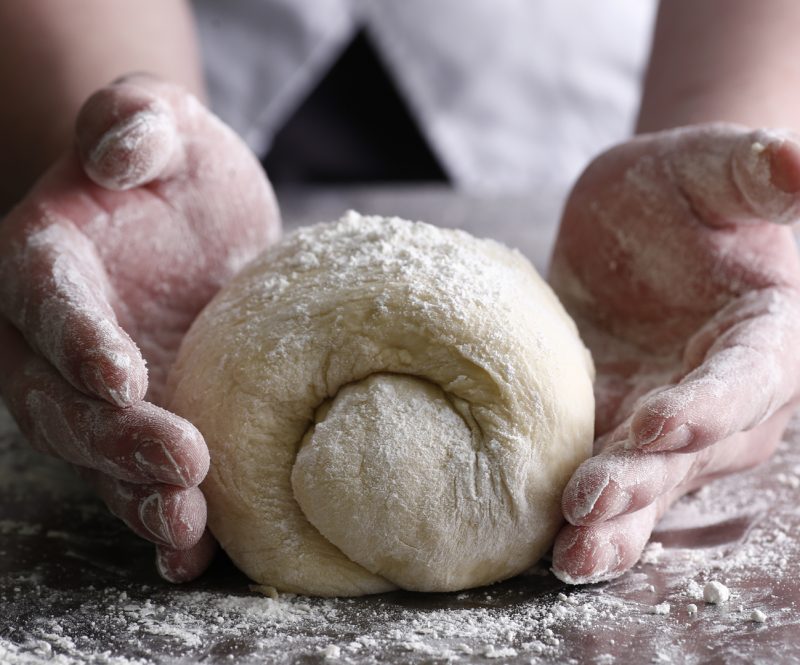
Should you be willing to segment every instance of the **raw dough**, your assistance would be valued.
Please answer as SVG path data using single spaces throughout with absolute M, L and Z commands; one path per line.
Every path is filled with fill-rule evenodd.
M 170 379 L 170 409 L 189 419 L 203 432 L 211 452 L 211 470 L 202 487 L 208 499 L 210 528 L 235 563 L 255 581 L 286 591 L 320 595 L 360 595 L 400 588 L 443 592 L 482 585 L 518 574 L 533 565 L 549 547 L 561 523 L 560 496 L 573 470 L 590 454 L 593 432 L 592 362 L 572 322 L 552 292 L 520 253 L 461 232 L 393 218 L 366 217 L 350 212 L 339 221 L 295 231 L 244 269 L 202 312 L 185 339 Z

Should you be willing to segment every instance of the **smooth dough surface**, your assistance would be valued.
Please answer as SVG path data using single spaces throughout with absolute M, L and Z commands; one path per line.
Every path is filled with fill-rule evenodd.
M 570 474 L 591 452 L 594 416 L 592 359 L 556 297 L 521 253 L 462 232 L 394 218 L 366 217 L 350 212 L 337 222 L 313 226 L 291 234 L 244 269 L 204 310 L 186 336 L 170 378 L 170 409 L 192 421 L 204 435 L 211 451 L 211 470 L 202 487 L 209 504 L 209 527 L 236 564 L 255 581 L 286 591 L 318 595 L 359 595 L 395 589 L 446 591 L 478 586 L 514 576 L 533 565 L 549 547 L 561 523 L 560 497 Z

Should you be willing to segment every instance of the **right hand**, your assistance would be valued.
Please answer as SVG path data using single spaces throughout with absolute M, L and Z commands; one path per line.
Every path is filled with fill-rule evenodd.
M 562 529 L 554 548 L 553 569 L 565 582 L 586 583 L 615 578 L 636 563 L 658 520 L 677 498 L 717 478 L 752 467 L 771 456 L 800 397 L 800 265 L 792 231 L 785 225 L 800 218 L 800 142 L 794 134 L 712 123 L 643 135 L 608 150 L 590 165 L 575 186 L 565 209 L 551 268 L 551 282 L 578 325 L 596 363 L 596 454 L 581 465 L 566 487 L 562 507 L 569 524 Z
M 175 85 L 139 74 L 121 80 L 97 92 L 84 104 L 77 121 L 77 144 L 62 156 L 0 225 L 0 346 L 0 392 L 32 447 L 75 464 L 108 505 L 135 533 L 157 544 L 157 565 L 162 576 L 171 581 L 191 580 L 205 569 L 214 553 L 214 541 L 205 530 L 206 504 L 198 485 L 207 472 L 210 457 L 201 435 L 190 423 L 160 407 L 166 377 L 187 327 L 216 291 L 245 263 L 277 238 L 281 226 L 274 196 L 261 167 L 246 145 L 195 98 Z

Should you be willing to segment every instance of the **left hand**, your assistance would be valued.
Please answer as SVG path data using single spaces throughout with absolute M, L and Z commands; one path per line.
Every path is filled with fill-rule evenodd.
M 596 363 L 596 453 L 575 472 L 563 495 L 563 511 L 569 523 L 558 535 L 552 555 L 555 575 L 572 584 L 597 582 L 617 577 L 636 563 L 658 519 L 677 498 L 717 477 L 756 465 L 773 453 L 800 394 L 800 265 L 792 232 L 784 225 L 800 217 L 800 142 L 788 135 L 724 125 L 704 125 L 645 135 L 616 147 L 596 159 L 577 182 L 565 209 L 551 267 L 551 283 L 578 325 Z
M 242 140 L 181 86 L 140 73 L 121 79 L 90 96 L 77 118 L 75 143 L 54 163 L 0 226 L 0 393 L 26 438 L 35 449 L 73 463 L 106 503 L 135 533 L 156 544 L 156 564 L 163 577 L 176 583 L 197 577 L 209 563 L 216 547 L 206 527 L 206 502 L 198 485 L 208 469 L 209 454 L 202 436 L 190 423 L 163 408 L 166 378 L 183 336 L 200 310 L 238 269 L 278 237 L 280 225 L 276 202 L 261 166 Z

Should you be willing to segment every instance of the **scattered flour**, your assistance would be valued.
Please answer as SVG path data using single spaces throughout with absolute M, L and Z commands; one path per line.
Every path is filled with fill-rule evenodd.
M 696 580 L 690 579 L 686 586 L 686 594 L 688 598 L 695 600 L 703 600 L 703 586 L 699 584 Z
M 327 660 L 338 660 L 341 656 L 341 647 L 334 645 L 328 645 L 320 650 L 320 654 Z
M 761 639 L 767 620 L 769 631 L 792 636 L 800 631 L 796 584 L 800 568 L 800 518 L 796 512 L 797 492 L 789 483 L 775 482 L 776 473 L 797 474 L 800 464 L 799 447 L 782 444 L 776 457 L 758 470 L 719 481 L 680 501 L 661 523 L 648 550 L 655 563 L 641 563 L 623 577 L 605 584 L 567 588 L 545 575 L 543 566 L 520 578 L 485 589 L 442 595 L 391 594 L 367 599 L 318 599 L 249 592 L 245 578 L 203 580 L 191 587 L 174 587 L 156 582 L 150 571 L 151 549 L 125 533 L 61 466 L 20 449 L 12 452 L 0 418 L 0 496 L 7 499 L 0 508 L 0 576 L 0 663 L 11 665 L 53 664 L 154 665 L 162 663 L 244 663 L 338 662 L 357 665 L 387 662 L 420 663 L 466 663 L 470 662 L 623 664 L 632 652 L 639 662 L 703 663 L 710 652 L 727 662 L 783 662 L 800 657 L 797 643 Z M 738 603 L 698 610 L 707 583 L 723 579 Z M 103 552 L 120 541 L 132 568 L 119 568 L 120 557 L 103 559 Z M 21 501 L 32 485 L 38 488 L 39 503 Z M 647 608 L 686 607 L 686 611 L 650 613 Z M 76 514 L 83 519 L 80 530 L 69 527 Z M 788 439 L 796 441 L 800 433 L 794 428 Z M 8 562 L 27 561 L 21 570 Z
M 650 609 L 650 613 L 657 615 L 669 615 L 671 608 L 670 603 L 664 602 L 654 606 Z
M 662 543 L 655 541 L 651 541 L 645 548 L 640 558 L 640 562 L 644 564 L 657 564 L 664 549 Z
M 730 597 L 730 590 L 723 584 L 717 581 L 710 581 L 705 586 L 703 590 L 703 598 L 707 603 L 719 605 L 727 602 Z

